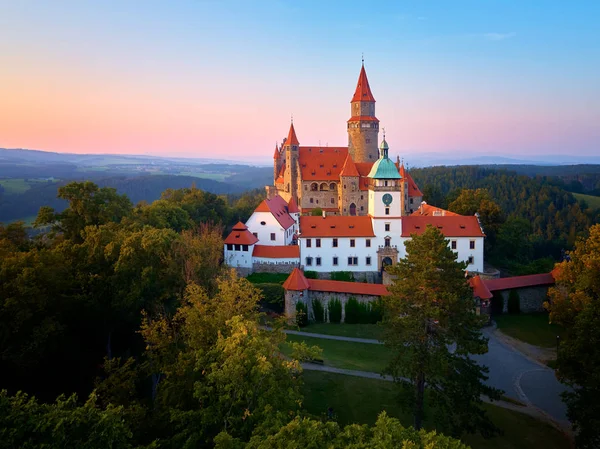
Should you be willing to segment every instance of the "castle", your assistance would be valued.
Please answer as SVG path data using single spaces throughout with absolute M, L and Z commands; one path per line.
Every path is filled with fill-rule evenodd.
M 295 268 L 317 271 L 323 278 L 333 271 L 350 271 L 358 278 L 378 282 L 384 267 L 406 257 L 405 243 L 412 235 L 422 233 L 428 225 L 437 227 L 445 236 L 451 249 L 457 253 L 458 260 L 467 262 L 469 272 L 483 272 L 484 260 L 483 247 L 484 233 L 477 216 L 463 216 L 422 203 L 422 194 L 403 164 L 390 160 L 385 134 L 378 148 L 379 122 L 375 115 L 375 102 L 363 63 L 351 105 L 351 116 L 347 123 L 349 147 L 300 146 L 293 122 L 283 143 L 274 150 L 274 185 L 266 187 L 268 197 L 260 204 L 246 223 L 237 223 L 224 242 L 224 262 L 245 274 L 255 271 L 291 272 Z M 322 214 L 317 216 L 311 214 L 318 208 Z
M 363 63 L 351 104 L 351 116 L 347 123 L 348 147 L 300 146 L 292 121 L 288 135 L 280 146 L 276 146 L 274 154 L 274 185 L 266 187 L 268 199 L 278 195 L 288 201 L 293 198 L 304 213 L 310 213 L 312 209 L 318 208 L 329 214 L 338 215 L 361 216 L 367 215 L 369 210 L 369 174 L 380 155 L 378 150 L 379 134 L 379 121 L 375 114 L 375 99 L 371 91 Z M 402 215 L 407 215 L 415 211 L 422 202 L 422 194 L 403 164 L 398 160 L 393 164 L 387 164 L 400 181 L 395 186 L 400 193 L 400 210 Z

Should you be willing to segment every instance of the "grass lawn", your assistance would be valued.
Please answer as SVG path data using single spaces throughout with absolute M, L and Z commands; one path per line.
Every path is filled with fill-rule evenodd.
M 312 346 L 316 345 L 323 349 L 323 359 L 325 364 L 329 366 L 346 369 L 376 372 L 383 372 L 389 361 L 389 351 L 385 346 L 365 343 L 358 343 L 307 337 L 295 335 L 287 335 L 287 341 L 300 342 L 305 341 L 307 345 Z M 292 352 L 287 344 L 281 350 L 288 355 Z
M 374 324 L 353 324 L 315 323 L 299 329 L 304 332 L 324 334 L 358 338 L 375 339 L 379 339 L 382 332 L 381 326 Z
M 401 411 L 396 400 L 396 388 L 393 383 L 374 379 L 368 379 L 330 373 L 305 371 L 303 375 L 304 379 L 304 406 L 310 412 L 319 416 L 325 415 L 328 407 L 332 407 L 341 426 L 351 423 L 373 424 L 380 412 L 384 410 L 391 416 L 398 418 L 406 426 L 412 425 L 412 419 L 409 413 Z M 548 424 L 537 420 L 527 415 L 486 404 L 485 407 L 494 423 L 504 430 L 504 435 L 487 440 L 477 435 L 464 436 L 463 441 L 474 449 L 522 449 L 529 448 L 564 449 L 570 447 L 567 439 L 558 431 Z M 434 428 L 431 424 L 426 422 L 427 428 Z
M 548 348 L 552 348 L 556 347 L 556 336 L 563 334 L 564 330 L 558 325 L 548 323 L 548 313 L 537 313 L 535 314 L 521 314 L 515 315 L 505 314 L 495 316 L 494 319 L 497 324 L 499 330 L 512 337 L 533 345 Z
M 15 178 L 13 179 L 4 179 L 0 180 L 0 184 L 5 190 L 5 194 L 20 194 L 30 189 L 30 184 L 23 179 L 19 178 Z
M 600 196 L 595 196 L 576 193 L 573 193 L 573 196 L 580 202 L 585 201 L 591 209 L 600 209 Z

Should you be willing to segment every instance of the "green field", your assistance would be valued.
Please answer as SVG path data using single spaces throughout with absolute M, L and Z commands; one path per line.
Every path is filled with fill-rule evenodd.
M 301 329 L 301 331 L 309 333 L 318 333 L 328 335 L 334 335 L 357 338 L 374 339 L 379 339 L 383 330 L 381 326 L 374 324 L 345 324 L 323 323 L 318 324 L 311 324 Z
M 382 345 L 331 340 L 316 338 L 294 335 L 287 335 L 287 341 L 294 342 L 300 342 L 304 341 L 307 345 L 312 346 L 316 345 L 323 349 L 323 358 L 325 365 L 343 369 L 358 370 L 380 373 L 385 369 L 390 359 L 390 354 L 389 349 Z M 289 346 L 285 345 L 281 350 L 288 355 L 291 353 Z
M 30 183 L 24 180 L 25 179 L 16 178 L 14 179 L 4 179 L 0 180 L 0 185 L 2 185 L 5 190 L 5 194 L 9 195 L 10 194 L 20 194 L 30 189 Z
M 600 209 L 600 196 L 595 196 L 576 193 L 573 193 L 573 196 L 580 202 L 585 201 L 591 209 Z
M 398 418 L 406 426 L 413 424 L 410 414 L 402 411 L 396 400 L 396 388 L 393 383 L 375 379 L 369 379 L 330 373 L 305 371 L 303 375 L 304 381 L 305 409 L 318 416 L 325 416 L 328 407 L 332 407 L 341 426 L 351 423 L 373 424 L 380 412 L 385 410 L 389 415 Z M 521 449 L 530 448 L 563 449 L 570 447 L 567 438 L 550 425 L 521 413 L 486 404 L 484 406 L 494 423 L 504 431 L 504 435 L 487 440 L 478 435 L 467 435 L 462 440 L 474 449 Z M 426 427 L 433 428 L 432 423 L 426 421 Z
M 514 315 L 506 314 L 495 316 L 494 319 L 500 331 L 512 337 L 533 345 L 548 348 L 552 348 L 556 347 L 556 336 L 561 335 L 564 331 L 560 326 L 548 323 L 548 313 L 537 313 L 535 314 L 522 314 Z

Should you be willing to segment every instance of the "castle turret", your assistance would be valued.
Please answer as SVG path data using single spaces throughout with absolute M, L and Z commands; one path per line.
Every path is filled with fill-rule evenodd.
M 370 88 L 363 62 L 359 76 L 357 86 L 353 97 L 351 101 L 351 117 L 348 121 L 348 141 L 349 153 L 355 162 L 375 162 L 378 158 L 378 152 L 377 145 L 378 139 L 379 121 L 375 116 L 375 100 Z
M 298 200 L 297 194 L 298 176 L 298 164 L 299 142 L 295 132 L 294 126 L 292 121 L 288 135 L 288 136 L 284 142 L 283 147 L 285 154 L 285 165 L 286 165 L 284 177 L 284 193 L 283 197 L 288 201 L 293 196 L 297 202 Z
M 274 183 L 276 183 L 281 167 L 281 159 L 280 151 L 277 144 L 276 145 L 275 150 L 273 158 L 274 160 L 273 165 L 274 163 L 274 178 L 273 176 Z

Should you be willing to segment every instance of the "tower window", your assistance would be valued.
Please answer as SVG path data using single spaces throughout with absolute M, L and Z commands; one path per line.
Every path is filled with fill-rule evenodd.
M 385 209 L 385 215 L 390 215 L 390 209 L 391 208 L 387 207 Z
M 309 201 L 311 204 L 314 203 L 314 199 L 312 198 L 311 197 Z
M 333 198 L 331 198 L 330 202 L 332 203 L 330 204 L 334 204 L 335 203 L 335 199 Z
M 390 223 L 385 223 L 384 228 L 385 226 L 385 231 L 390 231 Z
M 390 247 L 391 245 L 391 239 L 388 237 L 386 237 L 385 240 L 385 245 L 383 246 L 387 247 Z
M 271 233 L 270 235 L 270 239 L 273 241 L 277 240 L 276 239 L 276 235 L 275 233 Z
M 474 240 L 470 240 L 470 249 L 475 249 L 475 242 Z

